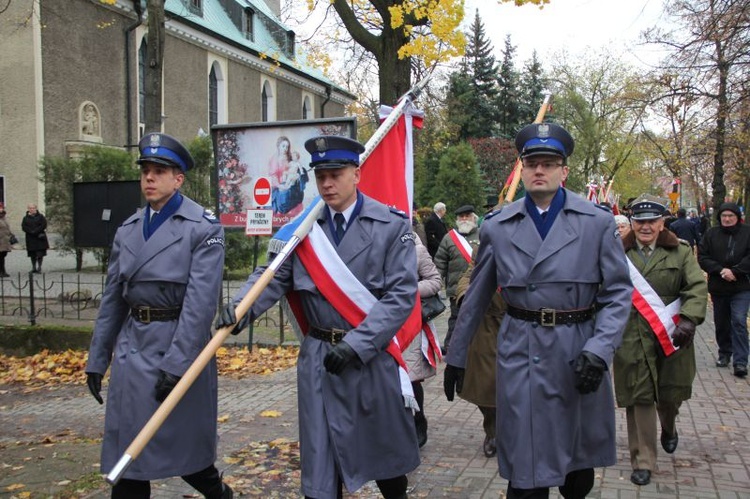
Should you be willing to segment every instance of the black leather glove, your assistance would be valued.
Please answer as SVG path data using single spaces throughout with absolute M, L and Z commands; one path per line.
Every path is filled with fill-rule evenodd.
M 87 372 L 87 385 L 90 392 L 99 404 L 103 404 L 103 400 L 100 393 L 101 391 L 102 374 L 90 372 L 92 373 Z
M 575 368 L 574 372 L 576 377 L 575 384 L 576 389 L 582 394 L 586 394 L 594 392 L 598 389 L 600 385 L 607 367 L 606 363 L 599 356 L 587 351 L 582 351 L 579 355 L 575 362 Z
M 217 330 L 230 325 L 236 324 L 230 333 L 233 335 L 237 335 L 247 326 L 249 319 L 249 312 L 243 316 L 241 320 L 237 322 L 235 311 L 235 306 L 233 302 L 229 302 L 222 310 L 216 320 L 215 327 Z
M 681 316 L 672 337 L 672 342 L 675 347 L 684 347 L 688 346 L 693 342 L 696 326 L 692 321 Z
M 447 363 L 444 373 L 444 392 L 448 401 L 453 401 L 456 393 L 460 394 L 462 390 L 465 373 L 465 369 L 448 364 Z
M 160 371 L 159 377 L 155 386 L 155 397 L 158 402 L 163 402 L 171 392 L 178 382 L 180 381 L 181 377 L 176 376 L 164 371 Z
M 333 347 L 326 355 L 323 362 L 325 369 L 330 373 L 336 375 L 340 374 L 345 368 L 357 358 L 357 355 L 353 348 L 345 342 L 340 342 Z

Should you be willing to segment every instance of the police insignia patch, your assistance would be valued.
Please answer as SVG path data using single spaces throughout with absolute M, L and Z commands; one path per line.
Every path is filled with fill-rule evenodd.
M 615 229 L 614 234 L 613 234 L 616 239 L 619 238 L 621 238 L 621 234 L 620 234 L 619 230 Z
M 410 233 L 403 234 L 400 238 L 401 242 L 404 243 L 407 241 L 411 241 L 416 244 L 416 235 L 412 232 L 408 232 Z
M 224 247 L 224 239 L 220 237 L 211 237 L 213 238 L 209 238 L 206 242 L 207 246 L 212 246 L 218 244 Z

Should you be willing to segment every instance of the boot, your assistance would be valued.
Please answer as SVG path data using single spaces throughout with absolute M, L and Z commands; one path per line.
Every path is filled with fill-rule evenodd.
M 426 418 L 422 412 L 417 412 L 414 416 L 416 431 L 418 442 L 418 446 L 421 448 L 426 444 L 427 440 L 427 435 L 428 423 Z
M 39 273 L 37 272 L 36 263 L 36 257 L 30 257 L 30 258 L 32 265 L 32 273 Z
M 37 273 L 42 273 L 42 265 L 43 257 L 38 257 L 37 260 Z
M 10 277 L 8 273 L 6 271 L 5 260 L 5 256 L 3 253 L 2 260 L 0 260 L 0 278 Z

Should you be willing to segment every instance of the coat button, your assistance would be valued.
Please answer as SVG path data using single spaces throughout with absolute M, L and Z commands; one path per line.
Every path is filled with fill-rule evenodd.
M 133 348 L 130 349 L 130 354 L 135 354 L 139 351 L 137 349 Z
M 532 360 L 533 360 L 533 363 L 538 364 L 540 362 L 540 358 L 538 356 L 534 356 Z
M 539 325 L 540 324 L 536 322 L 532 322 L 532 328 L 537 328 Z
M 535 284 L 530 284 L 528 287 L 529 291 L 535 291 L 537 288 Z

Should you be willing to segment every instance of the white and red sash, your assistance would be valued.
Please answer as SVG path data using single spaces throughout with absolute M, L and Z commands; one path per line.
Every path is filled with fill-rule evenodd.
M 472 252 L 472 248 L 469 242 L 455 229 L 451 229 L 448 233 L 451 239 L 454 243 L 460 253 L 469 264 L 471 263 Z
M 378 301 L 352 273 L 341 259 L 320 226 L 315 224 L 309 234 L 299 245 L 296 252 L 317 288 L 326 299 L 347 322 L 356 327 L 365 319 L 371 309 Z M 406 407 L 419 410 L 407 372 L 402 352 L 414 338 L 419 331 L 421 323 L 421 310 L 416 306 L 385 350 L 397 361 L 401 390 Z
M 672 337 L 679 319 L 680 302 L 679 298 L 666 306 L 663 301 L 630 260 L 628 259 L 630 275 L 634 287 L 633 296 L 633 305 L 640 314 L 647 322 L 652 329 L 665 355 L 668 356 L 676 352 L 678 348 L 673 345 Z
M 427 361 L 433 368 L 437 368 L 437 364 L 442 360 L 442 353 L 440 348 L 435 325 L 433 321 L 423 323 L 421 338 L 421 351 Z

